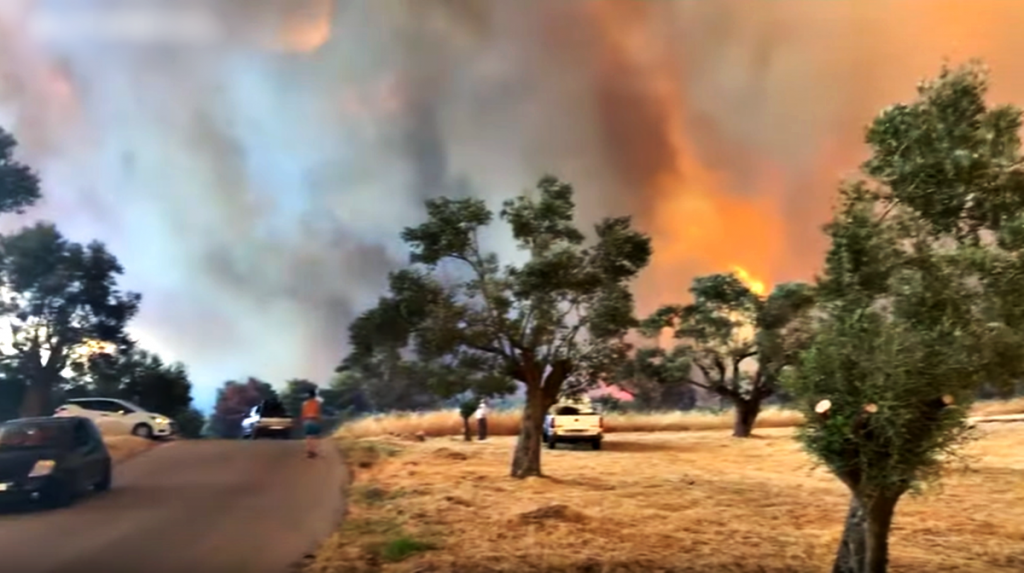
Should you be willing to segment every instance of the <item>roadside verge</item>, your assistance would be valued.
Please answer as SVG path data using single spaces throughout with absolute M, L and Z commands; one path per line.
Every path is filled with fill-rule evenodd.
M 132 436 L 104 436 L 104 441 L 114 463 L 120 463 L 151 449 L 159 445 L 159 443 L 154 441 Z

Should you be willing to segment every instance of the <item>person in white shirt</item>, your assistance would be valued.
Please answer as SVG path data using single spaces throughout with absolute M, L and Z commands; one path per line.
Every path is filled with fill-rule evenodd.
M 482 441 L 487 439 L 487 416 L 489 412 L 489 408 L 486 399 L 481 399 L 480 403 L 475 413 L 478 429 L 478 439 Z

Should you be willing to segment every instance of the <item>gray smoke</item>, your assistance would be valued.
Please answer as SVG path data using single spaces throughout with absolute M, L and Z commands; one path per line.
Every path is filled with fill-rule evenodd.
M 809 277 L 821 261 L 820 231 L 837 178 L 861 158 L 860 129 L 883 105 L 911 96 L 915 80 L 935 72 L 943 57 L 986 56 L 996 69 L 997 95 L 1024 92 L 1012 23 L 1015 5 L 992 0 L 964 3 L 906 0 L 865 3 L 741 0 L 705 2 L 430 0 L 227 0 L 205 3 L 229 32 L 221 43 L 127 49 L 95 41 L 34 38 L 26 20 L 47 1 L 6 3 L 0 9 L 0 121 L 22 139 L 25 155 L 45 176 L 47 201 L 34 215 L 55 219 L 73 238 L 106 240 L 128 268 L 124 283 L 146 295 L 136 334 L 157 352 L 188 363 L 200 388 L 209 389 L 227 378 L 253 374 L 277 383 L 293 376 L 325 381 L 344 351 L 347 322 L 380 295 L 387 272 L 406 261 L 398 231 L 420 219 L 422 200 L 435 195 L 470 193 L 498 202 L 551 171 L 577 184 L 583 220 L 628 211 L 654 235 L 660 254 L 639 288 L 643 308 L 682 297 L 693 274 L 742 266 L 766 281 Z M 309 53 L 281 49 L 314 45 L 327 17 L 331 40 Z M 506 236 L 495 235 L 494 247 L 513 254 Z M 110 0 L 77 0 L 94 7 Z

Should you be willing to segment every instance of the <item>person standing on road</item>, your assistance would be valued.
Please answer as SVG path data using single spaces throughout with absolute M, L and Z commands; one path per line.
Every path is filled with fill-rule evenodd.
M 481 399 L 481 400 L 475 414 L 477 420 L 478 430 L 478 439 L 482 441 L 487 439 L 487 433 L 488 429 L 487 424 L 487 416 L 489 412 L 489 408 L 486 399 Z
M 316 389 L 310 389 L 307 399 L 303 402 L 301 412 L 301 420 L 306 446 L 306 454 L 307 458 L 315 458 L 318 454 L 317 440 L 321 432 L 321 423 L 322 419 L 321 410 L 321 404 L 317 397 Z

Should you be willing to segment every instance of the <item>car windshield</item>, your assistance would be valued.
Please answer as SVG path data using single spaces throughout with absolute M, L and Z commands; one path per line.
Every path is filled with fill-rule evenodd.
M 69 434 L 67 425 L 48 422 L 18 422 L 0 425 L 0 450 L 35 448 L 60 448 L 66 444 Z

